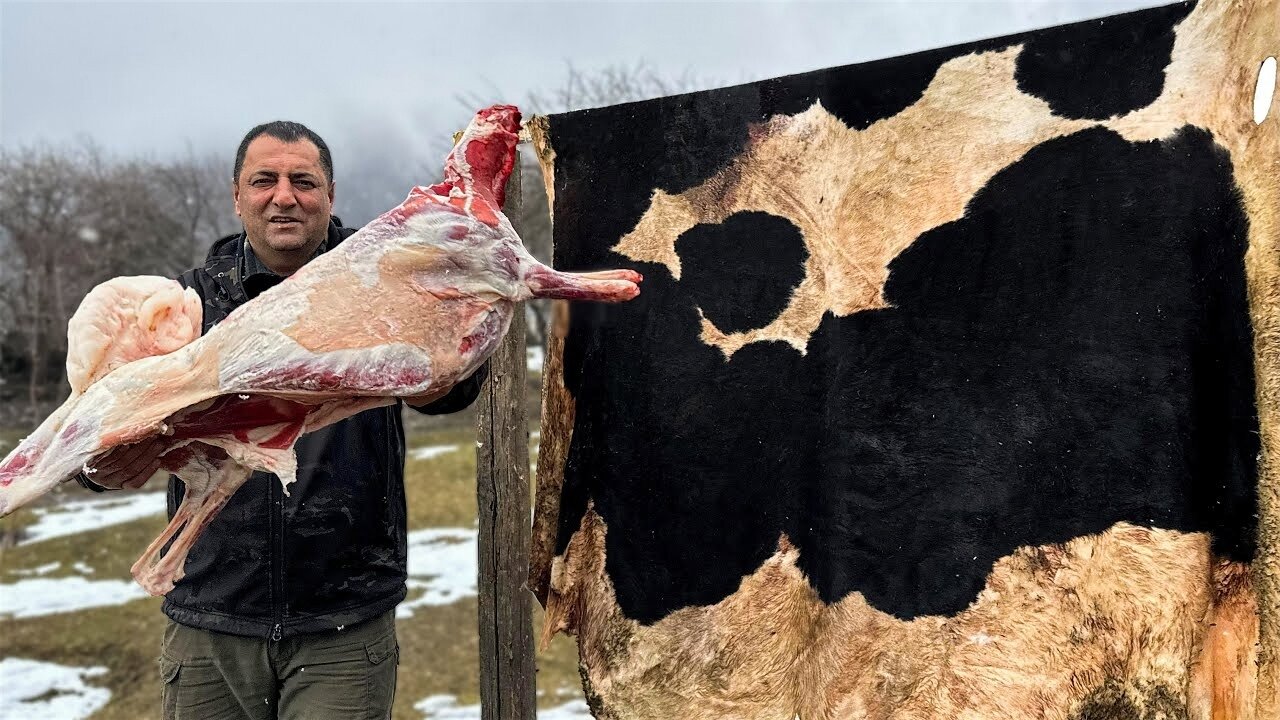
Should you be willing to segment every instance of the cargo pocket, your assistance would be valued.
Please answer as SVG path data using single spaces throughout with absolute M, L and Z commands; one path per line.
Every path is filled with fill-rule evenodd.
M 390 718 L 396 686 L 399 657 L 398 643 L 395 633 L 391 632 L 379 640 L 366 644 L 365 650 L 369 665 L 366 705 L 369 710 L 369 717 L 377 719 Z
M 162 691 L 162 710 L 164 720 L 174 720 L 177 715 L 177 682 L 181 667 L 181 664 L 166 657 L 162 656 L 158 659 Z

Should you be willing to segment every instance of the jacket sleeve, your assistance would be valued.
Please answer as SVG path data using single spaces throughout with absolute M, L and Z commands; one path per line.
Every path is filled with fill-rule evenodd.
M 481 388 L 489 372 L 489 364 L 487 360 L 473 375 L 455 385 L 444 397 L 421 407 L 407 406 L 421 413 L 431 415 L 437 415 L 454 413 L 462 410 L 470 406 L 478 396 Z

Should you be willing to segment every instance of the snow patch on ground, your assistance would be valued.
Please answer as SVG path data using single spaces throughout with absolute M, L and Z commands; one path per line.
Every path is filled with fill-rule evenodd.
M 454 444 L 452 445 L 434 445 L 417 448 L 410 451 L 409 456 L 415 460 L 429 460 L 461 449 L 461 445 Z
M 477 530 L 461 528 L 430 528 L 410 532 L 408 538 L 408 586 L 411 599 L 401 603 L 397 610 L 397 618 L 412 617 L 414 608 L 445 605 L 476 595 L 477 561 Z M 414 590 L 422 591 L 420 596 L 414 597 Z
M 85 678 L 99 677 L 108 671 L 105 667 L 78 668 L 19 658 L 0 658 L 0 675 L 4 680 L 0 696 L 0 718 L 7 719 L 43 718 L 49 720 L 80 720 L 88 717 L 106 705 L 112 695 L 108 689 L 90 686 L 84 682 Z
M 76 611 L 98 607 L 119 605 L 148 596 L 144 590 L 131 580 L 88 580 L 78 575 L 60 578 L 33 578 L 0 585 L 0 619 L 21 619 Z
M 61 566 L 61 562 L 52 562 L 35 568 L 23 569 L 16 569 L 9 571 L 13 574 L 21 576 L 43 576 L 57 569 Z
M 144 492 L 119 491 L 110 493 L 99 499 L 70 501 L 61 505 L 33 508 L 29 511 L 38 517 L 37 522 L 26 528 L 27 536 L 19 545 L 27 545 L 51 539 L 90 531 L 118 524 L 126 523 L 165 512 L 166 504 L 164 492 Z
M 480 705 L 458 705 L 456 696 L 451 695 L 433 695 L 415 703 L 414 708 L 423 713 L 424 720 L 479 720 L 481 713 Z M 537 710 L 538 720 L 593 720 L 585 701 L 579 699 L 551 708 Z
M 545 355 L 543 347 L 526 347 L 526 366 L 528 372 L 532 372 L 541 373 L 544 365 Z

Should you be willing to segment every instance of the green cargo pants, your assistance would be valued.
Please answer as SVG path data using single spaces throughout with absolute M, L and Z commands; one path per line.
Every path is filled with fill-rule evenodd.
M 169 621 L 164 632 L 160 660 L 163 712 L 165 720 L 290 720 L 335 718 L 381 720 L 390 717 L 395 688 L 399 654 L 394 622 L 394 610 L 378 618 L 334 632 L 291 637 L 280 641 L 234 636 L 192 628 Z

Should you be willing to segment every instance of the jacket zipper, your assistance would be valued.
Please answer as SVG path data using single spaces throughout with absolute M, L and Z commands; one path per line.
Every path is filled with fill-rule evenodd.
M 269 477 L 268 482 L 269 492 L 268 496 L 269 506 L 268 539 L 271 556 L 270 569 L 270 596 L 274 623 L 270 635 L 270 641 L 279 642 L 282 637 L 283 595 L 282 565 L 283 543 L 283 509 L 282 492 L 278 480 L 272 481 Z M 227 275 L 239 297 L 240 305 L 248 301 L 247 293 L 243 285 L 241 266 L 244 256 L 242 251 L 239 259 L 232 269 L 219 275 Z
M 275 533 L 273 549 L 273 609 L 275 620 L 272 639 L 277 642 L 281 637 L 285 598 L 283 574 L 284 544 L 284 529 L 283 491 L 279 480 L 273 476 L 269 476 L 268 480 L 273 498 L 273 513 L 275 521 L 274 526 Z

